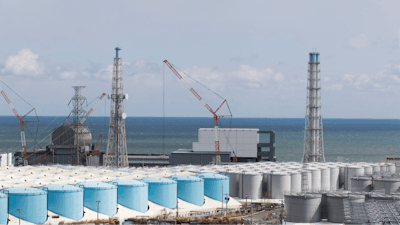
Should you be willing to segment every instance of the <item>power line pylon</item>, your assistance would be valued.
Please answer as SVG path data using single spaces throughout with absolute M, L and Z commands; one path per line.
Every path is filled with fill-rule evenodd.
M 88 133 L 88 130 L 83 128 L 83 124 L 80 121 L 83 116 L 85 116 L 86 112 L 83 107 L 85 103 L 88 104 L 86 98 L 82 96 L 81 91 L 82 89 L 86 87 L 87 86 L 72 86 L 75 91 L 75 94 L 71 99 L 68 105 L 72 102 L 73 107 L 71 112 L 73 117 L 73 122 L 71 126 L 74 130 L 75 134 L 76 157 L 76 163 L 77 165 L 81 164 L 80 159 L 81 155 L 84 159 L 85 163 L 87 162 L 87 155 L 85 150 L 81 149 L 82 145 L 85 145 L 89 143 L 82 143 L 81 139 L 83 139 L 82 136 Z M 83 153 L 81 153 L 82 151 L 83 150 Z
M 128 99 L 128 95 L 123 93 L 123 84 L 122 63 L 122 59 L 118 55 L 120 48 L 115 48 L 116 52 L 116 56 L 114 59 L 113 71 L 112 84 L 112 92 L 109 98 L 111 99 L 110 110 L 110 120 L 109 129 L 107 150 L 104 165 L 114 167 L 122 167 L 129 166 L 128 161 L 127 149 L 126 140 L 125 121 L 126 115 L 124 111 L 124 100 Z
M 302 162 L 325 162 L 324 152 L 323 131 L 321 109 L 321 93 L 320 70 L 319 53 L 311 52 L 309 55 L 308 69 L 307 90 L 307 97 L 306 110 L 305 123 L 304 140 L 303 155 Z

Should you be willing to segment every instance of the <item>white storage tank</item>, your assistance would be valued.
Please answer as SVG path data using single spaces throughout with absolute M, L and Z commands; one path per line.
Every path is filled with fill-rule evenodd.
M 370 177 L 354 177 L 352 178 L 351 179 L 351 187 L 352 185 L 351 191 L 356 192 L 360 192 L 371 191 L 372 187 L 372 178 Z
M 247 173 L 242 175 L 242 189 L 241 187 L 242 192 L 241 194 L 242 198 L 246 198 L 246 196 L 250 199 L 261 199 L 262 195 L 262 183 L 263 177 L 261 173 Z
M 300 193 L 301 191 L 301 179 L 302 181 L 301 173 L 297 172 L 293 172 L 289 175 L 291 175 L 291 193 Z
M 396 173 L 396 165 L 392 163 L 389 163 L 388 166 L 388 172 L 392 173 L 392 174 Z
M 319 169 L 311 169 L 310 172 L 311 170 L 312 179 L 311 183 L 312 187 L 311 190 L 314 191 L 320 191 L 321 189 L 321 170 Z
M 372 165 L 365 165 L 363 166 L 364 168 L 364 173 L 367 177 L 367 175 L 372 175 L 373 173 L 373 169 Z
M 373 173 L 380 173 L 380 165 L 379 164 L 375 164 L 371 167 L 373 168 Z
M 304 188 L 306 189 L 301 191 L 311 191 L 312 187 L 312 176 L 311 171 L 307 170 L 303 170 L 301 173 L 302 179 L 302 183 L 304 178 L 306 180 L 304 181 L 306 185 L 305 187 L 301 187 Z
M 339 189 L 339 168 L 337 167 L 331 167 L 330 170 L 330 191 L 335 191 Z
M 387 165 L 385 163 L 381 163 L 383 164 L 380 164 L 380 172 L 383 173 L 387 172 Z
M 291 187 L 291 178 L 290 174 L 286 173 L 276 173 L 271 175 L 271 186 L 270 184 L 271 190 L 271 198 L 274 199 L 283 199 L 285 193 L 290 193 Z
M 331 172 L 330 168 L 322 168 L 321 171 L 321 190 L 324 191 L 329 191 L 331 187 L 330 182 L 331 181 L 330 176 L 330 172 Z
M 297 194 L 285 195 L 285 205 L 286 221 L 290 222 L 301 223 L 315 223 L 321 221 L 321 194 L 301 194 Z

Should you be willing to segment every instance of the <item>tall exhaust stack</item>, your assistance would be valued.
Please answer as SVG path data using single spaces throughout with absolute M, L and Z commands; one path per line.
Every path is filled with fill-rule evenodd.
M 307 88 L 307 99 L 306 106 L 305 127 L 304 138 L 303 157 L 302 162 L 325 162 L 324 152 L 323 131 L 321 109 L 321 93 L 320 70 L 319 53 L 311 52 L 309 55 L 308 69 Z

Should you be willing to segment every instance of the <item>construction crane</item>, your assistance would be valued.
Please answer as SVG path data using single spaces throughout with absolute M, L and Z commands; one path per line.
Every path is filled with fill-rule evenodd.
M 28 165 L 27 155 L 27 151 L 25 135 L 25 130 L 24 125 L 30 123 L 35 122 L 39 122 L 39 120 L 31 121 L 24 121 L 23 119 L 28 115 L 36 109 L 34 108 L 33 108 L 27 113 L 23 116 L 21 117 L 1 87 L 0 86 L 0 91 L 2 95 L 11 109 L 15 115 L 19 120 L 20 124 L 21 140 L 22 144 L 23 160 L 24 166 Z
M 46 153 L 44 153 L 39 163 L 39 165 L 42 165 L 44 160 L 45 158 L 46 160 Z
M 214 163 L 220 163 L 221 161 L 220 153 L 219 136 L 218 119 L 221 118 L 228 117 L 232 117 L 232 113 L 231 115 L 217 115 L 217 113 L 222 106 L 227 102 L 225 98 L 224 100 L 220 106 L 214 111 L 202 98 L 189 84 L 184 78 L 184 77 L 180 75 L 178 71 L 176 70 L 172 64 L 171 64 L 166 60 L 162 61 L 165 63 L 178 78 L 181 82 L 182 81 L 185 85 L 200 102 L 213 114 L 214 120 L 214 124 L 215 142 L 216 162 Z
M 100 134 L 100 135 L 97 142 L 93 151 L 93 153 L 99 153 L 99 147 L 102 136 L 102 134 Z
M 100 102 L 104 97 L 106 94 L 107 93 L 103 93 L 95 103 L 93 106 L 83 118 L 80 122 L 82 125 L 85 121 L 90 115 L 93 111 L 94 109 Z

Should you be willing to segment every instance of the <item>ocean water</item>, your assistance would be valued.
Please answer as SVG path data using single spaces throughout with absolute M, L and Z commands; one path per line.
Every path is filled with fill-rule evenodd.
M 323 119 L 325 156 L 327 161 L 334 161 L 341 155 L 345 161 L 367 161 L 376 162 L 381 160 L 386 155 L 400 155 L 400 120 L 392 119 Z M 158 117 L 127 117 L 126 122 L 126 128 L 128 153 L 146 153 L 167 154 L 178 149 L 192 149 L 192 143 L 198 139 L 197 133 L 199 128 L 213 128 L 213 118 L 180 118 L 168 117 L 164 118 Z M 300 161 L 303 151 L 304 129 L 304 118 L 225 118 L 220 120 L 220 128 L 257 128 L 261 130 L 274 130 L 276 134 L 276 154 L 278 161 Z M 43 148 L 50 142 L 49 135 L 52 130 L 63 123 L 64 117 L 39 117 L 39 123 L 32 123 L 25 126 L 28 151 L 38 148 Z M 0 121 L 0 152 L 13 152 L 21 149 L 21 141 L 19 123 L 15 116 L 1 116 Z M 87 124 L 93 135 L 93 143 L 96 143 L 100 133 L 103 137 L 99 149 L 105 152 L 107 144 L 108 126 L 109 118 L 101 117 L 92 117 L 87 120 Z M 269 135 L 260 135 L 261 141 L 269 142 Z M 35 119 L 26 117 L 26 120 Z

